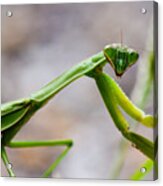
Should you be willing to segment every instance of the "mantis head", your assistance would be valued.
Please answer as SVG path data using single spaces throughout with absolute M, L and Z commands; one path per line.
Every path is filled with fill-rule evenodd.
M 111 65 L 115 72 L 117 76 L 122 76 L 123 74 L 127 69 L 129 67 L 136 63 L 137 59 L 138 61 L 139 56 L 138 52 L 126 46 L 119 44 L 113 44 L 111 45 L 107 45 L 104 49 L 104 54 L 107 60 Z

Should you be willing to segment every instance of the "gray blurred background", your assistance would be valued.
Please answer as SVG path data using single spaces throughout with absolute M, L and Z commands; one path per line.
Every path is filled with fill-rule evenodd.
M 139 62 L 126 72 L 122 78 L 116 78 L 114 72 L 108 64 L 105 70 L 118 82 L 129 97 L 133 89 L 136 79 L 138 64 L 143 62 L 141 57 L 146 50 L 147 35 L 152 17 L 152 2 L 108 3 L 64 4 L 34 5 L 3 5 L 1 14 L 2 18 L 2 86 L 2 103 L 24 97 L 28 96 L 56 77 L 82 60 L 102 50 L 106 44 L 117 43 L 121 42 L 120 32 L 123 31 L 123 43 L 139 51 L 140 57 Z M 122 138 L 121 134 L 114 125 L 104 105 L 97 89 L 94 81 L 88 77 L 84 77 L 71 84 L 62 91 L 47 105 L 36 114 L 22 129 L 15 138 L 19 140 L 67 139 L 68 138 L 73 139 L 74 145 L 68 154 L 54 172 L 52 176 L 58 178 L 85 178 L 108 179 L 112 173 L 120 142 Z M 17 176 L 24 177 L 40 177 L 43 172 L 64 149 L 60 147 L 48 148 L 34 148 L 14 150 L 8 149 L 9 157 Z M 118 179 L 127 179 L 134 171 L 146 158 L 143 154 L 131 147 L 125 161 L 123 169 Z M 148 138 L 152 138 L 152 130 L 144 127 L 140 127 L 139 132 Z M 5 13 L 9 10 L 13 12 L 13 17 L 7 17 Z M 149 104 L 145 111 L 152 112 L 152 104 Z M 2 164 L 2 176 L 8 176 L 3 166 Z M 147 9 L 147 14 L 140 13 L 143 7 Z M 145 178 L 152 179 L 152 173 Z

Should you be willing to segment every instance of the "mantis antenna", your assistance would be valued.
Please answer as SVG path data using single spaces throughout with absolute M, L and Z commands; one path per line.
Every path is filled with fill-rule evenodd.
M 121 48 L 123 44 L 123 32 L 121 28 L 120 33 L 120 38 Z

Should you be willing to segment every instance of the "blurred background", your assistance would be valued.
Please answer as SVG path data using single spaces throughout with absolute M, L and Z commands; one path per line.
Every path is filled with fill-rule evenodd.
M 1 73 L 2 79 L 1 85 L 2 91 L 1 99 L 3 103 L 23 97 L 27 97 L 32 93 L 36 91 L 53 79 L 82 60 L 100 51 L 108 44 L 121 42 L 121 30 L 123 34 L 123 43 L 139 51 L 140 57 L 138 63 L 131 68 L 124 74 L 122 78 L 117 78 L 108 64 L 105 69 L 120 85 L 130 98 L 137 78 L 137 73 L 138 65 L 143 62 L 142 58 L 147 51 L 146 46 L 150 24 L 153 15 L 152 2 L 140 2 L 110 3 L 57 4 L 41 5 L 3 5 L 1 13 L 2 21 L 2 61 L 1 65 L 2 69 Z M 83 178 L 106 179 L 111 178 L 112 174 L 119 150 L 119 144 L 122 139 L 121 133 L 116 128 L 106 109 L 100 96 L 94 81 L 86 76 L 74 82 L 59 93 L 51 102 L 38 112 L 35 115 L 22 129 L 17 135 L 15 139 L 20 140 L 66 139 L 67 138 L 74 140 L 74 145 L 67 155 L 54 172 L 52 177 L 59 178 Z M 40 177 L 43 172 L 65 148 L 62 147 L 48 148 L 7 149 L 17 177 Z M 130 146 L 124 162 L 123 168 L 118 178 L 121 179 L 128 179 L 135 169 L 139 167 L 146 158 L 142 153 Z M 137 131 L 150 139 L 153 139 L 153 130 L 142 126 Z M 149 103 L 144 110 L 149 113 L 153 112 L 152 94 Z M 13 13 L 12 17 L 7 17 L 5 13 L 9 10 Z M 3 163 L 2 165 L 2 176 L 7 176 Z M 153 177 L 152 172 L 145 179 L 150 181 Z M 142 7 L 148 11 L 144 14 L 141 11 Z

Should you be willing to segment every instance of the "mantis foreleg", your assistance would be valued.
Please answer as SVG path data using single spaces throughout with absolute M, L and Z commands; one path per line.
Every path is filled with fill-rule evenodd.
M 154 159 L 154 146 L 152 142 L 145 138 L 137 134 L 130 131 L 129 129 L 129 125 L 126 119 L 125 119 L 118 106 L 119 102 L 117 100 L 117 95 L 115 89 L 115 85 L 110 77 L 101 71 L 102 72 L 99 71 L 94 77 L 97 85 L 105 104 L 117 128 L 121 131 L 122 135 L 134 144 L 136 148 L 137 148 L 152 160 Z M 126 105 L 122 106 L 125 107 L 125 106 Z
M 153 116 L 149 115 L 145 115 L 145 114 L 142 110 L 137 107 L 130 101 L 126 95 L 115 81 L 107 75 L 105 76 L 107 76 L 107 80 L 110 85 L 111 83 L 111 88 L 115 95 L 119 105 L 125 110 L 127 114 L 128 114 L 137 121 L 141 123 L 147 127 L 152 127 L 153 129 L 154 125 L 154 120 Z

